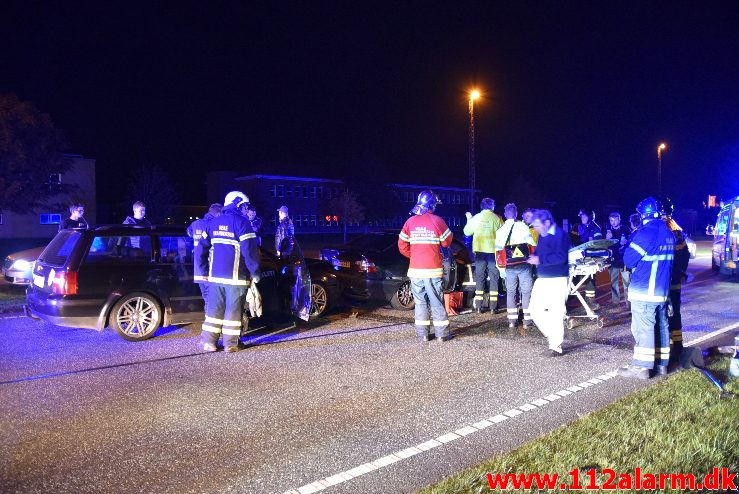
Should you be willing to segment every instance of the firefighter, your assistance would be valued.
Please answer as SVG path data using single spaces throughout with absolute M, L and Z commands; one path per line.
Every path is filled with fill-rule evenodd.
M 473 243 L 472 247 L 475 257 L 475 278 L 476 286 L 473 306 L 478 313 L 482 312 L 486 280 L 490 277 L 489 288 L 489 307 L 492 312 L 498 313 L 498 288 L 500 276 L 500 272 L 496 264 L 495 255 L 495 247 L 496 233 L 503 225 L 503 220 L 494 212 L 495 202 L 490 198 L 483 198 L 480 205 L 481 211 L 473 217 L 470 212 L 466 212 L 467 222 L 463 230 L 464 234 L 468 236 L 473 236 Z
M 210 206 L 208 211 L 203 218 L 197 219 L 191 223 L 186 230 L 187 234 L 192 238 L 194 247 L 193 252 L 193 257 L 195 261 L 193 265 L 193 278 L 195 283 L 199 286 L 205 305 L 205 311 L 207 314 L 207 301 L 208 283 L 206 282 L 207 272 L 202 272 L 197 261 L 201 255 L 202 247 L 200 240 L 206 224 L 211 219 L 216 218 L 221 215 L 222 205 L 215 203 Z
M 638 204 L 637 209 L 642 221 L 642 226 L 635 231 L 630 243 L 624 253 L 624 262 L 627 267 L 632 269 L 632 277 L 628 292 L 628 299 L 631 303 L 632 321 L 631 329 L 635 340 L 632 363 L 618 370 L 619 376 L 648 379 L 654 375 L 666 374 L 670 356 L 669 333 L 667 318 L 667 303 L 669 294 L 675 246 L 675 237 L 660 218 L 660 202 L 653 197 L 648 197 Z
M 208 284 L 205 321 L 202 326 L 201 341 L 205 351 L 216 351 L 219 336 L 222 332 L 224 350 L 228 352 L 237 352 L 241 331 L 243 307 L 246 290 L 250 283 L 258 283 L 260 278 L 258 245 L 255 234 L 248 219 L 243 215 L 250 200 L 240 191 L 232 191 L 226 195 L 221 215 L 208 221 L 203 229 L 199 243 L 202 248 L 196 261 L 199 265 L 199 270 Z
M 431 341 L 430 327 L 432 318 L 435 335 L 440 342 L 450 339 L 448 316 L 444 305 L 442 284 L 443 278 L 443 267 L 440 247 L 450 247 L 453 237 L 452 233 L 442 218 L 433 214 L 437 205 L 442 204 L 437 196 L 432 190 L 424 190 L 419 194 L 417 203 L 411 211 L 412 216 L 405 223 L 399 235 L 398 246 L 400 253 L 410 259 L 408 274 L 415 303 L 415 327 L 417 336 L 420 341 Z
M 683 278 L 687 278 L 687 269 L 690 257 L 685 237 L 681 228 L 672 217 L 675 209 L 672 200 L 664 197 L 661 202 L 661 215 L 665 224 L 675 237 L 675 243 L 674 260 L 669 293 L 668 318 L 668 323 L 670 334 L 670 359 L 674 362 L 679 361 L 683 348 L 681 310 L 681 287 Z
M 582 223 L 578 225 L 577 232 L 580 244 L 595 240 L 603 239 L 602 231 L 600 227 L 595 221 L 595 212 L 584 208 L 579 210 L 578 215 Z M 593 275 L 589 275 L 584 285 L 586 298 L 588 298 L 592 309 L 596 310 L 600 307 L 595 301 L 596 293 L 596 289 Z M 575 283 L 577 285 L 582 277 L 578 277 Z

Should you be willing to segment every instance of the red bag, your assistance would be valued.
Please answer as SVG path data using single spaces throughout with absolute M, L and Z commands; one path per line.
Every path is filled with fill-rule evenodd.
M 456 310 L 463 308 L 464 304 L 464 292 L 458 291 L 455 292 L 445 293 L 444 296 L 445 307 L 448 315 L 458 315 Z
M 506 251 L 504 250 L 498 250 L 500 251 L 496 251 L 496 263 L 497 267 L 501 268 L 505 268 L 506 266 Z

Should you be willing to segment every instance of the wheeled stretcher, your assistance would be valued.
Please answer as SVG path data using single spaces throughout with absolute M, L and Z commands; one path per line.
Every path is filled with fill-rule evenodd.
M 592 309 L 579 290 L 589 277 L 607 269 L 612 259 L 608 247 L 618 242 L 614 240 L 594 240 L 570 249 L 568 254 L 569 272 L 568 287 L 569 295 L 577 298 L 585 311 L 585 315 L 572 315 L 568 313 L 565 317 L 565 323 L 568 329 L 573 329 L 575 318 L 584 318 L 596 322 L 599 328 L 604 327 L 605 319 Z

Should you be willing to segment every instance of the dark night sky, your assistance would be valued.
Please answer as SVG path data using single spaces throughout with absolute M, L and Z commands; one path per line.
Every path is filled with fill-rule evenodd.
M 550 199 L 571 205 L 632 204 L 656 188 L 656 145 L 663 139 L 670 146 L 664 156 L 665 191 L 692 208 L 707 194 L 739 195 L 739 8 L 735 2 L 623 1 L 492 2 L 448 3 L 446 7 L 430 8 L 433 2 L 302 2 L 205 2 L 159 6 L 135 2 L 22 2 L 3 5 L 0 92 L 13 92 L 51 114 L 77 153 L 98 159 L 99 200 L 118 199 L 126 167 L 143 162 L 159 162 L 174 171 L 187 203 L 204 202 L 204 173 L 213 170 L 350 178 L 367 172 L 393 182 L 467 186 L 467 89 L 476 83 L 486 96 L 476 107 L 478 186 L 495 197 L 511 199 L 506 182 L 522 175 Z

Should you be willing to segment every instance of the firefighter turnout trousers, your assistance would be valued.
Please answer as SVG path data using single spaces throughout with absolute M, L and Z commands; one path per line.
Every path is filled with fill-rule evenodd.
M 491 311 L 497 308 L 499 295 L 498 290 L 500 276 L 500 272 L 497 266 L 494 253 L 475 252 L 475 270 L 474 277 L 476 285 L 474 301 L 473 304 L 476 309 L 481 309 L 483 305 L 485 290 L 485 286 L 489 278 L 489 307 Z
M 211 284 L 208 288 L 207 294 L 206 313 L 205 321 L 202 326 L 201 339 L 203 343 L 216 344 L 221 333 L 223 333 L 223 344 L 225 348 L 238 346 L 241 332 L 243 307 L 246 290 L 245 286 L 228 286 L 217 284 Z
M 667 302 L 653 303 L 631 300 L 632 323 L 631 329 L 635 342 L 632 365 L 638 367 L 652 369 L 657 365 L 667 366 L 669 362 L 670 352 L 669 334 L 667 316 Z
M 438 338 L 449 336 L 449 325 L 448 316 L 443 301 L 442 278 L 411 278 L 411 288 L 415 303 L 415 325 L 416 333 L 419 338 L 423 338 L 429 335 L 433 318 L 433 324 L 435 335 Z

